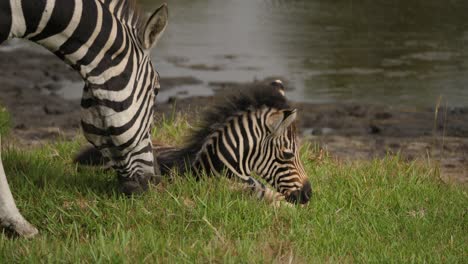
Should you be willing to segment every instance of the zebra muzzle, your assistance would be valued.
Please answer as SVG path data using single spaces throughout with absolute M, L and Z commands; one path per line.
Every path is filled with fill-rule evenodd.
M 311 185 L 309 181 L 306 181 L 303 186 L 300 190 L 296 190 L 290 193 L 286 198 L 287 201 L 291 203 L 298 204 L 304 204 L 308 203 L 312 195 L 312 190 Z
M 119 179 L 120 191 L 128 196 L 141 194 L 147 190 L 150 184 L 156 185 L 160 183 L 161 179 L 161 176 L 147 173 L 147 174 L 142 175 L 130 178 L 123 177 L 119 177 Z

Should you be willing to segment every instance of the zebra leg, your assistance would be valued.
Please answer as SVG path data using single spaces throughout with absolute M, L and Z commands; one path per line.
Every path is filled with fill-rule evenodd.
M 159 164 L 151 149 L 151 154 L 153 154 L 153 164 L 151 173 L 147 172 L 139 175 L 135 175 L 135 176 L 131 178 L 119 177 L 119 182 L 120 186 L 119 188 L 121 192 L 127 195 L 140 194 L 146 192 L 148 189 L 150 184 L 155 186 L 159 184 L 162 180 Z
M 160 175 L 152 174 L 143 174 L 130 178 L 122 177 L 118 176 L 119 184 L 119 190 L 123 193 L 128 196 L 141 194 L 147 191 L 150 185 L 158 185 L 162 179 Z
M 15 232 L 19 235 L 28 238 L 32 237 L 38 233 L 38 230 L 26 220 L 20 213 L 16 205 L 14 200 L 4 171 L 3 164 L 1 160 L 1 152 L 0 154 L 0 225 L 5 228 L 9 229 Z
M 255 194 L 257 198 L 262 199 L 268 202 L 268 203 L 275 204 L 284 200 L 284 196 L 278 192 L 274 191 L 267 187 L 265 185 L 254 178 L 248 175 L 247 179 L 242 179 L 244 185 L 244 189 L 246 189 L 251 192 Z

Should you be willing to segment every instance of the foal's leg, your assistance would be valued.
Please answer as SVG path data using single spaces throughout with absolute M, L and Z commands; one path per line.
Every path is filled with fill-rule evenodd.
M 285 198 L 284 195 L 274 190 L 272 190 L 251 176 L 247 176 L 243 175 L 241 176 L 235 173 L 228 174 L 228 177 L 233 178 L 232 176 L 235 175 L 234 179 L 235 178 L 242 180 L 238 185 L 242 190 L 247 191 L 255 195 L 259 199 L 263 200 L 270 204 L 274 206 L 279 206 L 283 204 L 290 206 L 290 204 L 285 202 Z
M 278 192 L 274 191 L 267 187 L 265 185 L 254 178 L 250 176 L 245 180 L 243 179 L 244 188 L 255 194 L 257 198 L 262 199 L 268 202 L 269 203 L 276 203 L 276 202 L 284 200 L 284 196 Z
M 10 229 L 14 231 L 21 236 L 29 238 L 32 237 L 38 233 L 37 229 L 27 221 L 26 221 L 17 208 L 10 189 L 7 180 L 4 170 L 3 165 L 1 158 L 1 149 L 0 152 L 0 226 Z M 0 141 L 0 147 L 1 145 L 1 139 Z

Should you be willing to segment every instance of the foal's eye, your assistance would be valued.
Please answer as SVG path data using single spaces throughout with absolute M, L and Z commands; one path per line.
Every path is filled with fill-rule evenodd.
M 283 157 L 288 160 L 290 160 L 294 158 L 295 156 L 295 154 L 291 151 L 283 151 Z

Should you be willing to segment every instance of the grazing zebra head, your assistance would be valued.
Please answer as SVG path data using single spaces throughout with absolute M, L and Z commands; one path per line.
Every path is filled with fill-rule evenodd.
M 168 17 L 167 4 L 162 5 L 146 20 L 138 13 L 134 0 L 2 0 L 0 4 L 0 43 L 9 38 L 13 37 L 29 39 L 47 48 L 78 71 L 84 80 L 85 84 L 81 105 L 82 109 L 82 127 L 86 138 L 108 158 L 118 174 L 123 192 L 130 193 L 146 190 L 148 180 L 155 175 L 154 162 L 150 137 L 150 130 L 153 119 L 153 108 L 155 97 L 159 89 L 159 77 L 152 64 L 149 53 L 166 28 Z
M 271 200 L 278 198 L 278 193 L 292 203 L 307 203 L 311 196 L 312 189 L 300 158 L 295 122 L 297 115 L 297 111 L 291 108 L 284 96 L 284 90 L 281 82 L 276 81 L 272 85 L 265 87 L 256 87 L 227 98 L 205 113 L 201 126 L 190 138 L 189 143 L 182 149 L 161 153 L 158 158 L 162 171 L 166 172 L 175 166 L 181 171 L 185 171 L 186 163 L 191 164 L 191 169 L 198 171 L 202 170 L 218 175 L 226 173 L 228 177 L 236 177 L 240 179 L 261 197 Z M 272 192 L 261 183 L 253 177 L 255 173 L 276 189 L 277 193 Z
M 258 141 L 260 148 L 253 145 L 251 147 L 259 152 L 259 157 L 255 163 L 253 163 L 252 169 L 270 184 L 275 187 L 277 191 L 285 195 L 286 199 L 293 203 L 307 203 L 311 195 L 311 187 L 300 158 L 299 147 L 296 132 L 296 127 L 294 123 L 297 113 L 296 109 L 291 110 L 287 109 L 264 109 L 265 113 L 265 117 L 262 125 L 266 134 Z M 257 118 L 255 116 L 250 118 Z

